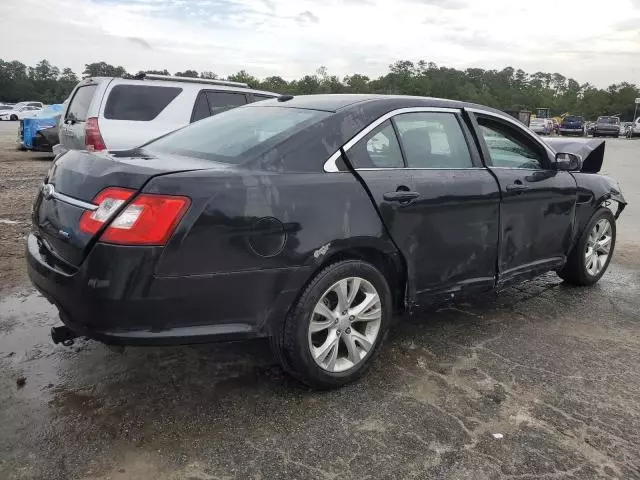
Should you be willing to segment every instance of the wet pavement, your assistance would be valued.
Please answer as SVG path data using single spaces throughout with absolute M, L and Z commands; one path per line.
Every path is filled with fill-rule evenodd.
M 0 479 L 115 479 L 344 479 L 425 478 L 488 479 L 499 478 L 640 479 L 640 259 L 636 231 L 640 225 L 639 202 L 625 211 L 613 264 L 597 286 L 589 288 L 566 287 L 553 273 L 506 291 L 435 309 L 395 326 L 371 371 L 358 383 L 334 392 L 312 392 L 281 373 L 264 341 L 163 348 L 129 348 L 120 353 L 95 342 L 79 340 L 70 348 L 50 344 L 48 328 L 59 323 L 54 308 L 16 275 L 0 296 Z M 633 198 L 640 190 L 640 175 L 631 163 L 640 159 L 640 141 L 618 146 L 632 155 L 609 167 L 613 177 L 619 169 L 625 195 Z M 17 212 L 11 220 L 23 220 Z

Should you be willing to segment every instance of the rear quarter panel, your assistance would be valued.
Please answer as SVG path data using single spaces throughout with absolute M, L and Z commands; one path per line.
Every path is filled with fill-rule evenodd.
M 354 177 L 348 173 L 298 173 L 282 174 L 247 170 L 234 174 L 205 171 L 183 173 L 154 178 L 143 190 L 152 193 L 170 193 L 189 196 L 192 200 L 191 208 L 168 244 L 156 270 L 157 276 L 180 276 L 214 274 L 250 270 L 312 266 L 320 263 L 335 251 L 355 245 L 371 247 L 390 252 L 395 250 L 368 195 Z
M 248 170 L 234 175 L 204 171 L 183 173 L 154 178 L 143 190 L 153 193 L 170 193 L 189 196 L 192 200 L 191 207 L 164 250 L 155 268 L 155 280 L 151 290 L 154 296 L 179 298 L 186 305 L 197 305 L 200 311 L 215 311 L 222 316 L 241 315 L 245 322 L 264 333 L 277 329 L 307 282 L 333 256 L 353 247 L 368 247 L 384 253 L 395 254 L 395 247 L 388 237 L 377 213 L 364 189 L 350 173 L 303 173 L 281 174 Z

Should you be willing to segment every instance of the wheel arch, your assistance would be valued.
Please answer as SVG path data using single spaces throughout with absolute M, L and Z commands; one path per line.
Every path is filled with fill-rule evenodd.
M 371 264 L 381 272 L 387 281 L 393 298 L 393 310 L 394 314 L 400 314 L 404 313 L 406 306 L 406 300 L 407 271 L 405 260 L 399 252 L 389 253 L 375 247 L 369 246 L 352 246 L 338 250 L 327 256 L 310 277 L 309 282 L 320 271 L 331 264 L 347 260 L 360 260 Z M 302 289 L 306 288 L 306 284 Z

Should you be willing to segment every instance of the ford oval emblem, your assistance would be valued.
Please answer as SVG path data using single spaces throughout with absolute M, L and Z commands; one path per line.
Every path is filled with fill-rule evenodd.
M 42 193 L 44 198 L 47 199 L 51 199 L 53 196 L 55 191 L 53 185 L 49 184 L 45 184 L 42 188 Z

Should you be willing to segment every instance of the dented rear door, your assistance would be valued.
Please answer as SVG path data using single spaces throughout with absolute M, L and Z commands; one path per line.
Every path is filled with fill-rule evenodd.
M 443 298 L 454 298 L 459 294 L 493 288 L 495 282 L 499 227 L 499 189 L 496 180 L 482 164 L 458 112 L 454 110 L 418 108 L 395 115 L 371 129 L 348 147 L 347 158 L 366 186 L 390 235 L 406 260 L 408 275 L 408 298 L 414 305 L 427 304 Z

